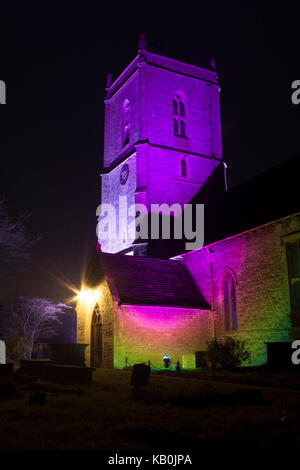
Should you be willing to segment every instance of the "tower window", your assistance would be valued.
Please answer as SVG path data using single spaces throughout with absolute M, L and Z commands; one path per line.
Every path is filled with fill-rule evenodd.
M 128 100 L 125 100 L 123 104 L 122 111 L 122 145 L 124 146 L 128 144 L 130 139 L 130 104 Z
M 184 103 L 181 101 L 179 101 L 179 114 L 182 118 L 183 117 L 185 116 L 185 112 Z
M 180 169 L 181 177 L 182 177 L 186 178 L 187 176 L 187 164 L 185 159 L 183 158 L 182 157 L 180 164 Z
M 179 131 L 178 121 L 175 117 L 173 120 L 173 125 L 174 135 L 178 135 Z
M 174 115 L 178 115 L 178 103 L 174 98 L 173 100 L 173 113 Z
M 286 244 L 287 255 L 288 267 L 289 278 L 290 292 L 290 297 L 291 309 L 292 313 L 300 313 L 300 240 L 290 243 Z
M 185 123 L 182 119 L 180 122 L 180 134 L 181 136 L 185 136 Z
M 225 331 L 237 330 L 238 327 L 237 322 L 236 296 L 236 282 L 234 276 L 232 272 L 228 270 L 226 270 L 223 277 L 222 286 L 222 296 L 224 317 L 225 327 Z
M 173 117 L 173 131 L 175 136 L 187 137 L 186 136 L 186 132 L 185 105 L 182 99 L 179 95 L 176 95 L 172 102 L 173 116 L 180 116 L 180 121 L 177 117 Z

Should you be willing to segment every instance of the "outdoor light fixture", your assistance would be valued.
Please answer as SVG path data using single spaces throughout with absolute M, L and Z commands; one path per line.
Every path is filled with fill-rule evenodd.
M 165 368 L 169 368 L 170 366 L 171 361 L 171 357 L 166 355 L 164 355 L 163 358 L 164 366 Z
M 78 291 L 77 298 L 78 300 L 86 303 L 87 304 L 92 304 L 96 303 L 99 299 L 100 297 L 100 293 L 99 289 L 91 289 L 83 286 L 79 292 Z

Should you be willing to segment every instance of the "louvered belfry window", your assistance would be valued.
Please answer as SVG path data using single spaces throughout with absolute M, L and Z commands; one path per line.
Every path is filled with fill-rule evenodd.
M 185 112 L 184 103 L 181 101 L 179 101 L 179 113 L 180 117 L 184 117 L 185 116 Z
M 174 135 L 178 135 L 179 129 L 178 125 L 178 121 L 175 117 L 173 120 L 173 125 Z
M 173 118 L 173 132 L 175 136 L 180 137 L 186 137 L 186 113 L 184 101 L 182 99 L 179 95 L 176 95 L 172 102 Z

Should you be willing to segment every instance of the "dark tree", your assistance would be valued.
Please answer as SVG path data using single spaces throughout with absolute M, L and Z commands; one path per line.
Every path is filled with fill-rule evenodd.
M 15 219 L 9 215 L 3 199 L 0 199 L 0 276 L 3 271 L 8 268 L 16 270 L 21 270 L 25 268 L 30 260 L 32 248 L 39 239 L 40 238 L 34 238 L 28 234 L 25 224 L 26 221 L 30 215 L 28 214 L 20 216 Z
M 63 308 L 67 306 L 60 304 L 56 304 L 47 299 L 43 298 L 20 297 L 17 302 L 9 307 L 6 313 L 6 318 L 4 330 L 4 335 L 5 339 L 18 340 L 22 345 L 24 358 L 31 359 L 32 352 L 34 343 L 40 338 L 48 338 L 56 335 L 57 330 L 61 323 L 58 314 L 65 314 Z

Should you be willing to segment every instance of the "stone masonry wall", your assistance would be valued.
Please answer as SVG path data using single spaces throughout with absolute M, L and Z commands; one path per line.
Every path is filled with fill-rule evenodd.
M 266 347 L 265 342 L 286 341 L 290 340 L 293 334 L 290 313 L 289 287 L 285 243 L 291 233 L 300 232 L 299 216 L 293 216 L 218 242 L 186 254 L 183 258 L 207 302 L 211 303 L 210 263 L 212 263 L 213 271 L 213 288 L 215 300 L 216 318 L 216 334 L 218 338 L 228 335 L 244 340 L 251 354 L 251 364 L 256 365 L 266 362 Z M 232 270 L 236 279 L 236 294 L 238 327 L 237 331 L 226 332 L 223 308 L 222 285 L 222 277 L 225 269 Z
M 203 155 L 211 156 L 214 154 L 217 158 L 222 159 L 219 86 L 215 84 L 210 84 L 194 77 L 190 77 L 150 65 L 145 65 L 146 95 L 146 107 L 141 110 L 142 118 L 147 123 L 147 137 L 151 143 L 176 148 L 180 148 Z M 186 133 L 187 138 L 173 136 L 173 122 L 172 101 L 177 93 L 181 97 L 185 105 Z
M 86 365 L 90 367 L 91 352 L 90 348 L 91 338 L 91 323 L 93 312 L 97 302 L 101 310 L 103 341 L 103 346 L 102 367 L 107 368 L 113 368 L 113 356 L 114 352 L 113 347 L 113 339 L 114 307 L 112 297 L 106 281 L 104 281 L 97 289 L 93 289 L 93 291 L 96 295 L 88 296 L 84 297 L 78 301 L 76 306 L 77 316 L 77 343 L 82 343 L 89 344 L 86 350 Z
M 162 359 L 165 354 L 171 357 L 173 367 L 178 360 L 185 367 L 190 368 L 195 367 L 195 352 L 204 349 L 206 342 L 211 336 L 211 320 L 208 311 L 201 310 L 180 308 L 128 306 L 123 305 L 116 310 L 114 328 L 115 334 L 114 347 L 115 353 L 114 368 L 124 368 L 126 357 L 129 365 L 136 363 L 151 361 L 151 365 L 155 367 L 163 367 Z
M 134 241 L 135 237 L 130 237 L 130 234 L 128 230 L 128 224 L 132 221 L 133 217 L 127 217 L 129 207 L 135 204 L 136 176 L 136 155 L 134 154 L 127 158 L 122 164 L 118 165 L 115 169 L 108 173 L 102 175 L 102 193 L 101 204 L 108 204 L 112 205 L 116 212 L 116 216 L 115 223 L 112 219 L 113 213 L 110 218 L 105 215 L 108 221 L 108 225 L 106 228 L 109 234 L 108 238 L 99 237 L 101 248 L 103 252 L 116 253 L 129 247 Z M 124 164 L 128 164 L 129 172 L 128 178 L 125 184 L 120 184 L 120 174 Z M 127 210 L 123 212 L 120 208 L 119 203 L 119 197 L 126 197 Z M 116 237 L 113 236 L 112 229 L 116 222 Z

